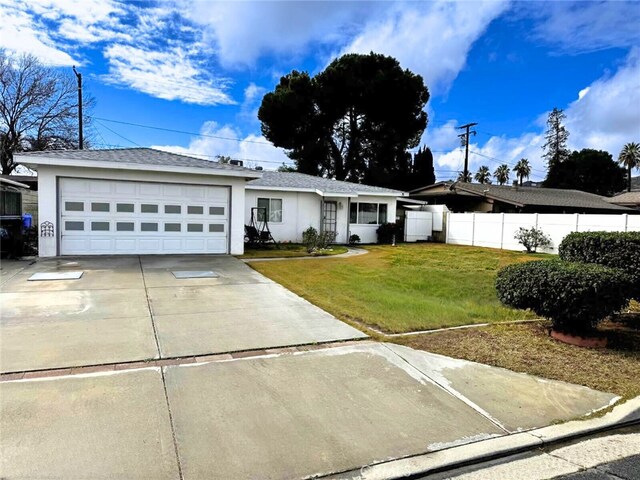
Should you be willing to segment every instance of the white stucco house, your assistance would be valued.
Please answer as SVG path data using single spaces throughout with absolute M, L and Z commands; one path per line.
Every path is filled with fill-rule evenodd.
M 328 230 L 336 232 L 336 243 L 348 243 L 349 237 L 355 233 L 359 236 L 362 243 L 375 243 L 377 239 L 376 231 L 381 223 L 396 222 L 396 198 L 407 194 L 403 192 L 385 188 L 328 179 L 299 173 L 264 171 L 262 177 L 248 182 L 246 189 L 245 223 L 249 224 L 252 208 L 259 207 L 267 209 L 267 216 L 270 230 L 276 241 L 301 242 L 302 232 L 311 226 L 320 231 Z
M 245 224 L 249 224 L 253 206 L 266 209 L 272 234 L 277 241 L 301 241 L 302 231 L 311 226 L 319 230 L 330 229 L 337 233 L 337 243 L 347 243 L 350 234 L 358 234 L 363 243 L 376 242 L 375 231 L 380 223 L 396 221 L 396 198 L 406 193 L 382 188 L 330 180 L 297 173 L 264 172 L 146 148 L 52 151 L 17 154 L 16 161 L 38 171 L 39 256 L 45 257 L 65 255 L 145 254 L 209 253 L 220 254 L 243 254 L 244 248 Z

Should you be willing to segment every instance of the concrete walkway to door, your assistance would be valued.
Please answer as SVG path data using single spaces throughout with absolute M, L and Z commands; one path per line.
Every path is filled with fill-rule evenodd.
M 499 439 L 518 445 L 526 435 L 530 444 L 535 435 L 523 432 L 584 415 L 615 402 L 616 396 L 565 383 L 549 381 L 500 369 L 366 340 L 364 335 L 230 257 L 197 256 L 54 259 L 15 269 L 2 277 L 0 339 L 0 427 L 0 478 L 184 479 L 301 478 L 335 475 L 398 459 L 444 451 L 457 446 Z M 84 271 L 79 280 L 29 282 L 32 273 Z M 172 271 L 213 270 L 220 277 L 177 280 Z M 205 356 L 215 352 L 237 352 L 232 355 Z M 313 343 L 302 347 L 278 347 Z

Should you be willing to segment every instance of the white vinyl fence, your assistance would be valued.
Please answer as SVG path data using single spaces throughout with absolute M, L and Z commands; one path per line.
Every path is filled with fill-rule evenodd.
M 434 219 L 434 215 L 432 212 L 422 211 L 407 211 L 405 215 L 404 233 L 405 235 L 404 241 L 409 242 L 426 241 L 431 239 Z
M 640 215 L 617 214 L 619 215 L 601 214 L 511 214 L 489 213 L 448 213 L 447 218 L 446 243 L 486 247 L 519 251 L 525 248 L 513 238 L 519 227 L 529 228 L 534 227 L 542 230 L 545 234 L 551 237 L 552 243 L 551 248 L 544 250 L 550 253 L 557 253 L 558 246 L 566 235 L 572 232 L 595 231 L 640 231 Z

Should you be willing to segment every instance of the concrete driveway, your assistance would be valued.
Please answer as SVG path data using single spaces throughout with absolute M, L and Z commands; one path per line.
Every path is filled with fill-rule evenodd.
M 337 475 L 372 464 L 500 437 L 578 417 L 610 404 L 615 396 L 581 387 L 363 339 L 363 335 L 232 258 L 192 256 L 188 257 L 132 257 L 46 260 L 2 276 L 0 344 L 2 371 L 0 386 L 0 478 L 111 479 L 302 478 L 312 476 Z M 27 282 L 33 272 L 85 271 L 78 281 Z M 175 280 L 173 270 L 214 270 L 219 278 Z
M 120 363 L 163 358 L 183 357 L 335 341 L 366 337 L 361 332 L 347 325 L 251 269 L 235 258 L 226 256 L 128 256 L 120 257 L 71 258 L 42 260 L 3 278 L 0 296 L 0 369 L 2 373 Z M 83 271 L 82 278 L 75 280 L 28 281 L 34 273 L 54 273 Z M 175 279 L 173 271 L 213 271 L 218 278 Z

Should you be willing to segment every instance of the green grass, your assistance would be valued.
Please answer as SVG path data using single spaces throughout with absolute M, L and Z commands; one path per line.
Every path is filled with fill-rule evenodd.
M 497 299 L 494 286 L 495 274 L 500 267 L 513 263 L 551 257 L 539 254 L 534 255 L 491 249 L 428 243 L 392 246 L 376 246 L 366 247 L 371 253 L 360 256 L 316 261 L 252 263 L 252 267 L 341 319 L 371 325 L 388 332 L 402 332 L 488 322 L 492 323 L 533 317 L 531 313 L 505 308 Z
M 345 253 L 349 250 L 346 246 L 336 245 L 332 245 L 327 249 L 319 253 L 313 254 L 308 253 L 304 245 L 290 243 L 286 244 L 279 244 L 277 249 L 272 243 L 262 248 L 245 248 L 245 253 L 237 258 L 278 258 L 297 257 L 320 256 L 327 256 Z

